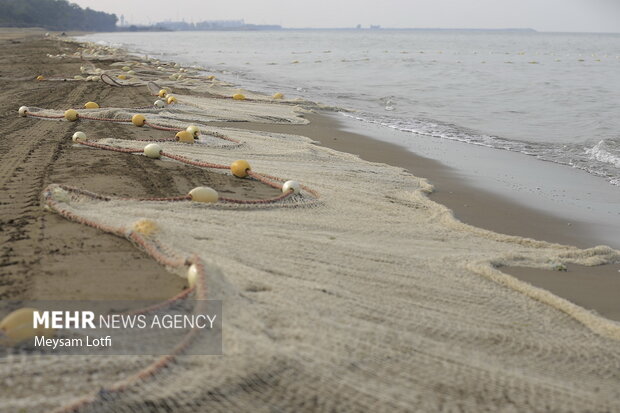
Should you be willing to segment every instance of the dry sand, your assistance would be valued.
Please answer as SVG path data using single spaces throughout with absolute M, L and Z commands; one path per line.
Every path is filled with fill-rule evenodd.
M 2 187 L 0 198 L 1 257 L 0 262 L 0 299 L 82 299 L 86 300 L 163 299 L 182 289 L 186 283 L 178 277 L 171 277 L 167 271 L 125 240 L 67 220 L 43 210 L 40 203 L 41 191 L 51 183 L 62 183 L 110 195 L 134 197 L 154 197 L 184 195 L 195 186 L 210 185 L 218 187 L 224 193 L 259 197 L 271 192 L 262 186 L 175 163 L 148 160 L 127 154 L 111 156 L 108 152 L 73 148 L 70 138 L 78 126 L 59 122 L 37 121 L 16 117 L 16 108 L 22 105 L 35 105 L 51 108 L 81 107 L 87 101 L 104 102 L 108 105 L 127 106 L 152 105 L 152 98 L 136 88 L 111 88 L 103 83 L 69 82 L 38 82 L 33 80 L 38 74 L 63 77 L 79 72 L 80 59 L 60 60 L 46 59 L 47 54 L 72 53 L 78 46 L 53 40 L 41 40 L 43 31 L 31 30 L 33 38 L 24 38 L 24 31 L 9 30 L 0 42 L 3 63 L 0 67 L 0 105 L 2 136 L 0 140 L 0 180 Z M 119 136 L 125 139 L 168 138 L 171 132 L 131 128 L 117 124 L 90 122 L 79 126 L 87 134 L 103 137 Z
M 95 411 L 195 412 L 200 411 L 558 411 L 616 411 L 620 408 L 619 325 L 497 271 L 497 267 L 524 265 L 550 269 L 557 262 L 593 265 L 619 259 L 618 252 L 605 247 L 584 250 L 485 231 L 454 220 L 448 210 L 426 198 L 427 182 L 404 171 L 317 146 L 301 136 L 228 130 L 245 143 L 229 153 L 208 145 L 170 146 L 171 150 L 206 161 L 225 161 L 234 156 L 251 158 L 256 170 L 299 179 L 323 193 L 322 204 L 312 208 L 239 209 L 235 211 L 189 205 L 146 204 L 128 201 L 111 202 L 104 211 L 97 203 L 85 201 L 66 206 L 77 213 L 104 222 L 127 224 L 146 216 L 160 223 L 162 241 L 199 254 L 208 264 L 210 297 L 225 300 L 224 357 L 180 357 L 170 368 L 112 398 L 101 392 L 92 406 Z M 168 196 L 185 194 L 191 186 L 208 184 L 244 197 L 270 196 L 263 186 L 175 163 L 73 147 L 69 139 L 78 126 L 98 137 L 123 138 L 112 142 L 125 147 L 139 146 L 127 139 L 153 136 L 151 130 L 87 122 L 69 123 L 17 118 L 16 109 L 23 104 L 58 110 L 93 100 L 120 107 L 147 105 L 153 100 L 140 88 L 112 88 L 93 82 L 34 82 L 34 75 L 75 74 L 80 64 L 44 59 L 46 53 L 71 52 L 77 45 L 39 39 L 2 42 L 5 63 L 0 69 L 3 92 L 2 183 L 2 298 L 43 298 L 51 294 L 77 298 L 169 298 L 185 284 L 155 264 L 126 241 L 58 218 L 41 210 L 39 196 L 48 183 L 67 183 L 108 195 Z M 45 412 L 139 370 L 150 358 L 71 358 L 68 364 L 56 357 L 0 359 L 2 409 Z M 297 133 L 339 141 L 353 137 L 314 117 L 314 125 L 296 127 Z M 258 104 L 249 119 L 263 113 L 264 122 L 284 120 Z M 348 143 L 351 153 L 362 147 L 359 136 Z M 369 148 L 366 157 L 384 154 Z M 208 103 L 222 110 L 217 100 Z M 110 61 L 94 63 L 105 68 Z

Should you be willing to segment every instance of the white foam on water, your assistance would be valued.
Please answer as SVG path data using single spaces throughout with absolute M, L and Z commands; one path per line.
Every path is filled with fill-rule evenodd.
M 602 140 L 591 148 L 585 150 L 586 154 L 590 155 L 591 158 L 601 162 L 610 164 L 617 168 L 620 168 L 620 153 L 615 154 L 610 152 L 614 150 L 609 147 L 609 143 L 604 140 Z M 618 149 L 615 150 L 618 152 Z
M 403 132 L 413 133 L 418 135 L 467 143 L 492 148 L 522 153 L 539 159 L 573 167 L 604 178 L 611 184 L 615 186 L 620 186 L 620 140 L 609 139 L 600 141 L 592 147 L 587 144 L 564 144 L 560 145 L 545 143 L 538 143 L 504 139 L 499 137 L 482 134 L 478 134 L 474 131 L 430 120 L 411 120 L 407 121 L 386 117 L 380 117 L 373 114 L 354 112 L 340 112 L 344 116 L 361 121 L 379 125 Z

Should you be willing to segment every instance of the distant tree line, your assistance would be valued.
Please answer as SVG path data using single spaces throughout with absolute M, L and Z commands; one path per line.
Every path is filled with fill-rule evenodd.
M 83 9 L 79 6 L 64 0 L 0 0 L 0 26 L 7 27 L 41 27 L 50 30 L 64 31 L 68 30 L 91 31 L 112 31 L 116 30 L 117 15 L 96 11 L 89 8 Z

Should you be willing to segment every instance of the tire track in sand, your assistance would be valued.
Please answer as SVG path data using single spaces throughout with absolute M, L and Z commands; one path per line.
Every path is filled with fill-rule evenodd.
M 71 185 L 96 176 L 101 172 L 87 166 L 89 161 L 102 156 L 94 151 L 72 152 L 71 134 L 80 126 L 62 121 L 38 120 L 18 117 L 17 110 L 21 104 L 59 109 L 81 106 L 86 100 L 97 100 L 114 94 L 114 99 L 129 107 L 129 102 L 144 104 L 140 91 L 113 90 L 99 83 L 67 82 L 37 82 L 32 80 L 39 72 L 48 76 L 71 75 L 78 71 L 79 63 L 71 63 L 45 58 L 46 53 L 58 53 L 56 43 L 38 39 L 17 44 L 0 41 L 0 56 L 11 65 L 0 64 L 0 165 L 0 299 L 52 298 L 93 299 L 142 297 L 146 299 L 168 296 L 184 287 L 182 280 L 170 276 L 168 272 L 142 253 L 127 245 L 127 241 L 69 221 L 43 210 L 40 199 L 41 190 L 64 174 Z M 16 71 L 23 75 L 33 75 L 27 80 L 15 80 Z M 144 290 L 145 278 L 153 286 L 148 292 Z M 112 180 L 109 186 L 120 185 Z

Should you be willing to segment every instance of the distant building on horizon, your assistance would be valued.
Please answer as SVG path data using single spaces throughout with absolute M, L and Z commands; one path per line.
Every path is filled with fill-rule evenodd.
M 163 28 L 167 30 L 182 31 L 192 31 L 197 30 L 201 31 L 216 30 L 280 30 L 283 28 L 279 25 L 264 25 L 248 24 L 242 19 L 240 20 L 225 20 L 203 21 L 195 23 L 188 23 L 184 21 L 167 21 L 156 23 L 155 26 Z

